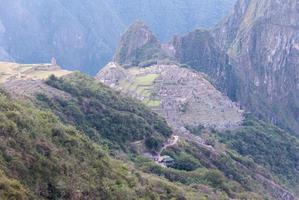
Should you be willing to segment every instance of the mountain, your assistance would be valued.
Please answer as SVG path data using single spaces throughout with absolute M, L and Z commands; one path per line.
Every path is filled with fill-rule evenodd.
M 168 39 L 175 33 L 183 33 L 191 30 L 196 27 L 209 27 L 217 23 L 221 18 L 225 16 L 232 7 L 236 0 L 212 0 L 180 1 L 166 0 L 159 2 L 147 0 L 141 2 L 137 0 L 90 0 L 83 3 L 79 0 L 68 1 L 62 0 L 45 1 L 29 0 L 24 0 L 6 1 L 2 0 L 0 7 L 0 61 L 13 61 L 23 63 L 46 63 L 54 56 L 60 65 L 67 69 L 78 70 L 91 74 L 95 74 L 99 69 L 111 60 L 121 33 L 123 33 L 128 25 L 137 20 L 143 20 L 158 34 L 158 38 L 164 41 Z
M 132 97 L 141 101 L 155 112 L 164 117 L 176 136 L 183 142 L 165 149 L 161 153 L 175 159 L 175 165 L 171 168 L 192 172 L 199 170 L 202 166 L 219 170 L 227 177 L 241 185 L 244 191 L 252 191 L 256 194 L 263 194 L 264 198 L 277 199 L 295 199 L 298 192 L 298 186 L 297 165 L 298 139 L 294 137 L 288 132 L 282 130 L 247 113 L 247 110 L 243 111 L 225 95 L 215 88 L 213 84 L 222 82 L 222 89 L 228 89 L 227 85 L 234 84 L 238 77 L 234 73 L 234 67 L 230 62 L 230 58 L 225 51 L 217 47 L 217 43 L 210 32 L 206 30 L 197 30 L 183 37 L 175 37 L 170 43 L 162 44 L 157 41 L 155 35 L 142 23 L 138 22 L 129 27 L 128 31 L 123 36 L 114 58 L 124 58 L 115 60 L 99 71 L 96 77 L 98 81 L 123 94 Z M 170 169 L 161 170 L 152 165 L 146 164 L 146 171 L 167 177 L 167 179 L 183 183 L 195 181 L 189 175 Z M 234 76 L 235 80 L 227 76 L 230 72 Z M 234 183 L 230 183 L 227 189 L 229 191 Z M 211 76 L 204 74 L 198 71 L 204 71 Z M 262 197 L 249 197 L 257 200 Z M 153 54 L 152 48 L 159 54 Z M 166 59 L 158 56 L 167 55 Z M 189 63 L 180 60 L 185 58 Z M 229 196 L 237 199 L 242 197 Z M 137 57 L 141 59 L 135 62 Z M 282 166 L 281 162 L 287 164 Z M 293 191 L 295 195 L 288 192 Z
M 203 197 L 203 189 L 196 190 L 188 186 L 165 180 L 152 173 L 145 172 L 133 165 L 129 158 L 129 152 L 133 156 L 133 142 L 151 141 L 146 143 L 151 145 L 147 151 L 153 151 L 157 148 L 161 148 L 161 143 L 172 134 L 165 121 L 138 102 L 121 96 L 108 88 L 95 82 L 92 78 L 78 73 L 70 72 L 59 78 L 51 74 L 45 79 L 45 69 L 37 66 L 45 66 L 45 64 L 24 65 L 13 63 L 6 63 L 0 69 L 19 69 L 23 74 L 6 79 L 6 74 L 1 73 L 0 110 L 0 133 L 1 137 L 0 148 L 0 199 L 14 199 L 20 200 L 35 199 L 147 199 L 155 198 L 162 199 L 198 199 Z M 213 198 L 219 198 L 225 192 L 214 193 L 211 188 L 211 183 L 206 184 L 206 189 L 212 191 L 204 195 Z M 43 76 L 33 76 L 29 72 L 34 72 L 34 74 L 43 74 Z M 61 73 L 54 72 L 58 77 Z M 208 177 L 208 172 L 202 175 Z M 147 145 L 143 145 L 145 150 Z
M 158 62 L 156 61 L 168 57 L 163 51 L 160 43 L 156 37 L 151 31 L 148 26 L 147 26 L 142 22 L 136 22 L 130 26 L 126 32 L 122 36 L 113 60 L 118 63 L 122 65 L 130 66 L 134 66 L 143 65 L 149 62 Z
M 233 100 L 239 102 L 245 108 L 251 111 L 260 117 L 281 127 L 298 134 L 299 128 L 299 114 L 298 79 L 299 75 L 298 66 L 298 44 L 299 40 L 298 23 L 298 3 L 295 1 L 282 1 L 268 0 L 264 1 L 246 0 L 239 0 L 236 5 L 233 13 L 213 29 L 208 31 L 202 30 L 196 30 L 184 36 L 175 38 L 171 44 L 174 48 L 175 55 L 178 61 L 186 64 L 197 70 L 204 72 L 209 75 L 210 79 L 219 89 L 227 94 Z
M 125 199 L 176 199 L 183 200 L 212 199 L 258 199 L 295 200 L 299 198 L 299 140 L 296 134 L 298 93 L 297 30 L 298 4 L 290 1 L 274 0 L 238 0 L 235 11 L 213 29 L 198 29 L 182 36 L 175 36 L 167 43 L 160 42 L 151 29 L 139 21 L 131 25 L 123 35 L 112 60 L 93 77 L 61 68 L 53 56 L 51 63 L 23 64 L 6 61 L 0 64 L 0 199 Z M 89 50 L 89 43 L 85 41 L 83 21 L 90 25 L 100 22 L 92 10 L 100 11 L 98 1 L 87 1 L 84 5 L 77 1 L 32 2 L 19 0 L 2 4 L 8 7 L 0 16 L 9 16 L 21 21 L 26 20 L 17 28 L 26 29 L 39 23 L 26 8 L 38 11 L 39 16 L 45 16 L 43 23 L 49 20 L 54 24 L 66 20 L 64 26 L 56 25 L 62 32 L 61 48 L 68 47 L 64 40 L 83 48 L 76 59 L 80 60 L 80 54 L 91 56 L 82 50 Z M 189 5 L 193 8 L 197 3 L 173 1 L 154 2 L 144 1 L 148 9 L 139 11 L 144 14 L 155 4 L 167 14 L 172 5 Z M 51 28 L 41 31 L 37 29 L 29 33 L 34 35 L 36 45 L 42 45 L 33 51 L 47 54 L 40 36 L 51 32 Z M 103 14 L 112 13 L 120 8 L 116 0 L 102 2 Z M 0 18 L 0 35 L 5 37 L 10 25 L 16 25 Z M 13 39 L 4 40 L 0 39 L 0 43 L 8 41 L 25 49 L 30 53 L 31 46 Z M 10 49 L 2 48 L 0 54 L 6 60 L 11 60 Z M 128 1 L 126 8 L 127 16 L 134 14 L 132 10 L 128 12 L 132 2 Z M 181 9 L 171 17 L 179 23 Z M 161 17 L 153 8 L 153 15 L 163 21 L 169 19 Z M 49 13 L 55 12 L 52 19 L 43 8 L 47 4 Z M 110 20 L 104 17 L 106 23 L 111 25 L 118 15 Z M 10 8 L 20 15 L 10 16 Z M 95 39 L 91 42 L 96 48 L 99 40 Z M 112 2 L 116 3 L 114 8 L 108 9 Z M 61 14 L 59 8 L 69 12 Z M 62 17 L 68 15 L 69 19 Z
M 115 159 L 108 155 L 102 146 L 88 139 L 85 134 L 69 124 L 62 123 L 53 113 L 35 108 L 34 105 L 28 102 L 14 99 L 1 90 L 0 95 L 1 120 L 0 125 L 1 129 L 0 158 L 1 162 L 0 167 L 0 198 L 4 200 L 9 199 L 25 200 L 34 199 L 137 199 L 143 198 L 148 199 L 152 197 L 164 199 L 174 198 L 195 199 L 201 198 L 202 195 L 196 193 L 195 189 L 179 186 L 179 185 L 162 179 L 156 176 L 137 171 L 129 164 Z
M 192 124 L 186 128 L 186 132 L 180 133 L 170 122 L 171 129 L 159 115 L 149 110 L 150 107 L 155 111 L 156 102 L 148 104 L 149 108 L 145 107 L 140 101 L 132 99 L 110 89 L 91 77 L 75 72 L 61 73 L 56 65 L 54 72 L 50 64 L 28 64 L 4 63 L 1 69 L 12 74 L 7 79 L 7 73 L 1 73 L 1 119 L 0 127 L 2 140 L 0 151 L 1 184 L 0 195 L 4 200 L 11 196 L 17 199 L 47 199 L 92 198 L 114 199 L 147 198 L 151 197 L 165 199 L 173 198 L 190 199 L 199 199 L 204 196 L 208 199 L 227 199 L 231 198 L 260 199 L 264 197 L 279 199 L 294 199 L 294 195 L 289 190 L 296 191 L 297 170 L 293 167 L 298 159 L 298 140 L 276 128 L 248 118 L 236 125 L 231 133 L 222 128 L 213 129 L 213 126 L 191 126 L 196 122 L 189 119 L 207 120 L 200 115 L 185 116 L 184 120 Z M 201 91 L 210 93 L 202 97 L 203 104 L 215 101 L 215 115 L 208 116 L 214 109 L 209 106 L 197 108 L 209 119 L 217 116 L 216 124 L 221 124 L 230 115 L 229 110 L 236 114 L 238 108 L 213 87 L 200 73 L 173 66 L 169 68 L 176 74 L 180 70 L 186 73 L 194 73 L 195 82 L 202 84 Z M 175 166 L 166 168 L 152 158 L 161 153 L 161 157 L 168 155 L 174 159 Z M 262 143 L 252 143 L 247 137 L 252 134 L 252 130 Z M 190 106 L 199 105 L 195 97 L 191 97 Z M 160 78 L 166 82 L 169 71 L 166 70 Z M 172 143 L 171 134 L 178 138 Z M 192 113 L 188 105 L 185 113 Z M 273 158 L 279 155 L 282 162 Z M 149 89 L 144 86 L 140 89 Z M 175 90 L 169 87 L 170 92 Z M 123 70 L 136 70 L 131 68 Z

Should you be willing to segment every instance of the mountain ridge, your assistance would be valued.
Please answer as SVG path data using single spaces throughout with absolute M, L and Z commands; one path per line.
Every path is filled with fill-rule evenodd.
M 262 118 L 269 121 L 297 134 L 299 129 L 298 102 L 298 80 L 299 75 L 298 66 L 298 34 L 298 3 L 295 1 L 271 1 L 239 0 L 236 5 L 233 13 L 220 23 L 214 29 L 206 30 L 196 30 L 184 36 L 176 37 L 170 44 L 174 49 L 173 51 L 176 59 L 179 63 L 186 64 L 197 70 L 201 71 L 207 74 L 215 86 L 230 97 L 231 99 L 240 103 L 242 107 L 246 108 Z
M 96 74 L 99 69 L 111 60 L 120 36 L 128 25 L 139 19 L 145 21 L 157 32 L 160 39 L 164 41 L 168 39 L 172 34 L 186 32 L 198 26 L 204 26 L 208 27 L 214 24 L 224 16 L 229 11 L 233 4 L 234 0 L 198 0 L 189 2 L 166 0 L 162 2 L 154 3 L 150 0 L 146 0 L 141 3 L 137 0 L 122 1 L 116 0 L 101 0 L 89 1 L 84 4 L 79 0 L 72 1 L 56 0 L 49 2 L 42 2 L 34 0 L 18 0 L 16 1 L 4 1 L 0 7 L 0 19 L 2 26 L 0 24 L 0 57 L 5 58 L 6 61 L 11 61 L 23 63 L 43 63 L 48 61 L 52 57 L 56 57 L 58 62 L 63 68 L 71 70 L 79 70 L 91 74 Z

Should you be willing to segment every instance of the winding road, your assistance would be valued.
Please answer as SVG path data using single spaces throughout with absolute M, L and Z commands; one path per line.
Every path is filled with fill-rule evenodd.
M 161 162 L 161 153 L 166 149 L 169 147 L 174 146 L 176 143 L 177 145 L 178 139 L 179 141 L 179 136 L 175 135 L 173 135 L 170 140 L 168 140 L 166 144 L 165 143 L 159 152 L 158 151 L 157 158 L 157 162 Z

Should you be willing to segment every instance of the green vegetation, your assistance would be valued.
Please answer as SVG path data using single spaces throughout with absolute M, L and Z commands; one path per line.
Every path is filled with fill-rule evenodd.
M 200 199 L 202 195 L 197 193 L 195 189 L 189 188 L 172 183 L 157 177 L 139 172 L 132 167 L 109 157 L 106 152 L 102 150 L 101 146 L 91 141 L 81 132 L 69 125 L 63 125 L 58 118 L 51 113 L 37 109 L 29 102 L 17 102 L 0 91 L 0 134 L 1 138 L 0 143 L 0 198 L 4 200 L 12 199 L 21 200 L 34 199 L 38 200 L 47 199 L 113 199 L 119 200 L 140 199 Z
M 127 68 L 135 66 L 143 67 L 147 67 L 158 63 L 159 60 L 162 60 L 168 58 L 168 55 L 165 53 L 156 39 L 153 35 L 149 36 L 151 37 L 149 41 L 147 41 L 147 43 L 140 47 L 134 47 L 137 45 L 133 43 L 135 43 L 136 37 L 140 37 L 139 35 L 135 36 L 137 30 L 134 27 L 130 29 L 123 35 L 120 46 L 117 50 L 117 54 L 116 52 L 115 57 L 116 62 L 120 64 L 124 67 Z
M 191 132 L 204 138 L 208 144 L 221 151 L 226 152 L 226 155 L 222 155 L 212 164 L 215 166 L 227 176 L 240 183 L 244 187 L 251 190 L 256 190 L 253 173 L 263 174 L 264 177 L 273 177 L 276 181 L 297 193 L 299 192 L 297 186 L 299 182 L 299 140 L 290 134 L 274 126 L 257 119 L 251 115 L 247 115 L 242 125 L 238 129 L 224 131 L 208 130 L 202 127 L 188 128 Z M 239 168 L 240 164 L 244 166 L 244 168 Z M 175 157 L 171 151 L 169 154 Z M 204 166 L 207 164 L 200 163 Z M 246 173 L 243 171 L 247 169 Z
M 0 199 L 25 199 L 26 196 L 29 196 L 29 194 L 27 190 L 23 187 L 20 182 L 12 178 L 8 178 L 4 173 L 3 171 L 0 171 Z
M 159 143 L 157 147 L 161 146 L 162 142 L 171 135 L 171 131 L 164 120 L 140 103 L 128 98 L 123 97 L 110 89 L 94 81 L 93 79 L 79 73 L 72 76 L 73 77 L 57 79 L 54 75 L 47 80 L 47 84 L 63 91 L 72 96 L 71 100 L 61 98 L 51 99 L 42 94 L 38 95 L 37 98 L 43 106 L 51 109 L 64 121 L 72 124 L 82 131 L 83 131 L 92 139 L 96 141 L 105 140 L 115 147 L 119 147 L 126 151 L 129 143 L 145 139 L 153 136 Z
M 133 81 L 132 82 L 127 80 L 121 81 L 121 85 L 124 90 L 128 92 L 133 91 L 139 96 L 142 96 L 143 98 L 142 102 L 148 107 L 152 108 L 159 107 L 161 103 L 160 99 L 155 99 L 154 90 L 154 83 L 157 78 L 159 78 L 160 74 L 153 74 L 149 73 L 149 74 L 142 75 L 132 76 Z M 139 69 L 137 72 L 135 70 L 137 69 L 133 68 L 128 71 L 132 74 L 134 74 L 139 73 Z
M 136 84 L 141 85 L 148 86 L 152 86 L 156 78 L 157 78 L 161 75 L 157 74 L 148 74 L 144 76 L 140 76 L 136 77 L 135 82 Z
M 257 163 L 268 169 L 282 181 L 290 187 L 298 185 L 299 181 L 299 140 L 288 133 L 274 126 L 268 124 L 262 121 L 260 121 L 251 116 L 248 116 L 241 127 L 233 131 L 227 131 L 224 133 L 219 133 L 220 142 L 227 144 L 231 148 L 243 156 L 249 157 Z
M 262 197 L 255 193 L 251 193 L 250 190 L 243 187 L 237 182 L 225 176 L 223 172 L 210 166 L 209 169 L 201 166 L 195 169 L 195 165 L 193 164 L 194 170 L 191 171 L 181 170 L 170 168 L 164 168 L 153 163 L 152 161 L 141 158 L 137 158 L 135 162 L 136 162 L 138 167 L 145 172 L 149 173 L 153 173 L 166 178 L 168 180 L 197 188 L 199 188 L 204 185 L 206 189 L 207 188 L 212 188 L 217 191 L 220 196 L 215 199 L 227 199 L 231 198 L 238 199 L 262 199 Z M 198 165 L 199 159 L 192 158 Z M 178 163 L 177 156 L 176 158 L 175 158 Z M 189 158 L 193 156 L 189 156 Z M 254 190 L 255 192 L 258 190 Z
M 144 103 L 149 107 L 159 107 L 161 103 L 161 101 L 159 100 L 150 100 Z
M 183 178 L 186 174 L 190 174 L 189 185 L 195 181 L 202 181 L 203 179 L 197 177 L 198 172 L 203 172 L 210 173 L 214 174 L 215 170 L 222 175 L 223 182 L 217 181 L 210 186 L 214 187 L 219 188 L 226 192 L 231 198 L 243 191 L 258 191 L 258 183 L 250 175 L 245 173 L 244 168 L 239 166 L 242 165 L 249 169 L 250 173 L 254 174 L 254 163 L 244 159 L 236 156 L 228 151 L 227 154 L 219 154 L 204 148 L 192 142 L 185 141 L 181 143 L 178 147 L 173 147 L 162 153 L 168 155 L 175 159 L 175 163 L 174 167 L 176 170 L 171 172 L 176 174 L 181 172 L 177 170 L 182 170 L 184 172 L 178 180 L 180 182 L 188 179 Z M 168 177 L 176 177 L 174 174 Z
M 70 199 L 74 198 L 97 199 L 227 199 L 261 199 L 270 195 L 256 174 L 296 190 L 299 180 L 298 174 L 299 148 L 298 139 L 275 127 L 248 116 L 241 127 L 230 131 L 219 131 L 207 129 L 201 126 L 188 128 L 191 132 L 204 138 L 207 145 L 213 146 L 212 150 L 199 145 L 195 142 L 181 139 L 177 145 L 167 148 L 161 155 L 168 155 L 174 159 L 175 163 L 172 168 L 163 168 L 151 161 L 136 155 L 138 151 L 133 147 L 146 147 L 148 151 L 156 152 L 172 133 L 164 120 L 140 103 L 125 97 L 96 82 L 92 78 L 76 73 L 62 79 L 52 76 L 45 82 L 50 86 L 63 91 L 65 95 L 50 97 L 45 94 L 38 94 L 36 98 L 40 109 L 35 109 L 31 102 L 23 102 L 12 99 L 0 90 L 0 199 Z M 130 164 L 112 159 L 111 155 L 124 160 L 129 159 Z M 153 80 L 152 76 L 145 81 L 148 83 Z

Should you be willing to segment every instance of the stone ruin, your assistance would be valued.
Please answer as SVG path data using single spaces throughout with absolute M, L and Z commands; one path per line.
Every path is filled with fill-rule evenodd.
M 148 98 L 151 98 L 148 100 L 158 100 L 162 103 L 157 107 L 152 107 L 153 110 L 165 118 L 170 126 L 176 130 L 185 130 L 184 133 L 189 132 L 181 127 L 192 126 L 201 126 L 219 129 L 233 128 L 239 125 L 243 119 L 243 111 L 233 102 L 219 91 L 206 79 L 204 74 L 186 68 L 182 68 L 175 65 L 157 65 L 145 68 L 131 69 L 125 69 L 119 66 L 115 63 L 111 63 L 101 71 L 97 76 L 98 80 L 107 85 L 126 94 L 143 101 Z M 139 90 L 139 86 L 135 87 L 124 87 L 124 81 L 129 85 L 133 85 L 137 78 L 144 77 L 151 74 L 155 74 L 159 76 L 153 81 L 153 86 L 149 87 L 151 91 L 151 95 L 147 96 Z

